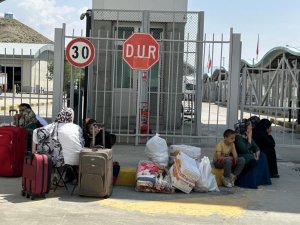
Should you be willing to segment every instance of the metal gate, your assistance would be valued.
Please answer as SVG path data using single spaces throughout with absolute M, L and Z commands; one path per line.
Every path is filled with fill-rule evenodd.
M 274 123 L 273 131 L 273 135 L 278 146 L 289 147 L 300 147 L 299 135 L 300 127 L 299 123 L 300 119 L 299 96 L 299 76 L 298 59 L 294 57 L 287 57 L 285 53 L 283 52 L 273 59 L 263 65 L 263 62 L 256 66 L 252 66 L 248 64 L 243 65 L 241 77 L 241 110 L 240 118 L 248 118 L 252 115 L 256 115 L 262 118 L 267 118 Z
M 157 133 L 166 138 L 169 143 L 183 143 L 199 145 L 214 145 L 226 127 L 236 121 L 238 103 L 233 103 L 238 91 L 235 79 L 231 79 L 228 100 L 228 107 L 222 107 L 214 101 L 202 102 L 203 91 L 203 79 L 206 69 L 207 61 L 211 61 L 210 71 L 227 64 L 232 77 L 239 77 L 240 53 L 241 42 L 239 34 L 235 34 L 231 31 L 226 41 L 222 35 L 218 39 L 213 35 L 210 41 L 204 33 L 204 12 L 177 12 L 143 11 L 94 10 L 86 12 L 91 16 L 91 30 L 88 34 L 88 38 L 94 43 L 96 54 L 94 61 L 87 69 L 88 74 L 81 71 L 77 77 L 71 74 L 76 68 L 71 68 L 71 73 L 70 79 L 86 80 L 87 84 L 86 96 L 78 100 L 87 102 L 78 104 L 87 106 L 82 114 L 95 119 L 99 122 L 104 123 L 108 130 L 116 134 L 120 143 L 145 143 L 149 137 Z M 160 61 L 148 71 L 132 71 L 122 58 L 122 43 L 134 32 L 150 32 L 160 45 Z M 65 35 L 65 27 L 56 29 L 55 42 L 55 59 L 54 99 L 58 99 L 53 108 L 56 114 L 64 103 L 62 99 L 65 92 L 61 85 L 63 80 L 64 45 L 77 35 Z M 71 84 L 69 93 L 71 106 L 75 107 L 73 94 L 74 90 Z M 84 86 L 81 82 L 77 87 L 80 91 Z M 141 129 L 142 124 L 147 125 L 148 129 Z M 184 81 L 189 78 L 192 83 Z M 81 112 L 81 107 L 77 110 Z
M 35 44 L 13 43 L 0 43 L 0 69 L 1 79 L 0 84 L 3 88 L 0 94 L 0 103 L 1 107 L 0 114 L 0 124 L 11 124 L 11 118 L 9 114 L 9 110 L 14 109 L 18 110 L 18 105 L 22 103 L 26 103 L 30 104 L 34 112 L 50 122 L 52 118 L 53 86 L 53 44 Z

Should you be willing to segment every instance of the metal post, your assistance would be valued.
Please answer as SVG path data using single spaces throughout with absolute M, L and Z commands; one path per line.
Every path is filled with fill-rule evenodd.
M 52 116 L 52 120 L 55 120 L 56 117 L 62 108 L 63 106 L 63 95 L 64 73 L 64 57 L 65 35 L 65 24 L 63 24 L 63 28 L 55 28 L 55 33 L 54 54 L 54 64 L 53 85 L 53 95 Z
M 89 108 L 87 107 L 92 105 L 90 103 L 88 106 L 88 96 L 91 96 L 91 91 L 92 86 L 89 86 L 89 76 L 88 78 L 89 71 L 89 67 L 85 67 L 84 70 L 84 85 L 83 83 L 84 89 L 84 97 L 83 114 L 83 118 L 86 118 L 88 113 L 88 116 L 90 116 L 90 112 L 92 112 L 94 111 Z M 86 18 L 86 37 L 90 37 L 91 29 L 92 14 L 92 10 L 90 9 L 88 10 L 87 10 L 85 14 Z M 89 94 L 88 92 L 89 89 Z M 96 117 L 91 117 L 94 118 Z
M 227 127 L 232 128 L 233 128 L 238 118 L 239 95 L 240 79 L 240 72 L 241 50 L 241 34 L 235 33 L 232 32 L 232 28 L 231 27 L 230 38 L 230 53 L 229 74 L 228 85 L 227 114 Z
M 196 93 L 195 100 L 195 123 L 196 121 L 195 131 L 194 131 L 197 136 L 201 136 L 201 121 L 202 101 L 202 85 L 203 65 L 203 54 L 204 26 L 204 12 L 202 11 L 198 13 L 198 26 L 197 43 L 196 50 L 197 54 L 196 65 L 196 90 L 195 95 Z
M 140 106 L 141 102 L 147 102 L 148 105 L 148 87 L 147 82 L 146 82 L 141 79 L 143 72 L 144 71 L 138 71 L 138 92 L 137 105 L 136 128 L 136 132 L 135 145 L 138 145 L 138 139 L 139 141 L 138 135 L 140 132 Z M 149 33 L 150 29 L 150 12 L 146 10 L 144 12 L 143 10 L 142 25 L 142 32 L 145 33 Z M 148 71 L 147 74 L 147 79 L 149 79 L 148 75 Z

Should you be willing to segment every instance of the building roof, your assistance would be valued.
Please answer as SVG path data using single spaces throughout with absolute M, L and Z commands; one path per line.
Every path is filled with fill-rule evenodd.
M 242 68 L 244 64 L 251 68 L 268 68 L 266 67 L 276 68 L 278 63 L 278 59 L 282 57 L 284 53 L 289 60 L 300 59 L 300 47 L 294 47 L 288 46 L 282 47 L 284 46 L 278 46 L 280 47 L 275 47 L 268 51 L 259 61 L 255 60 L 241 60 L 242 66 Z
M 0 55 L 6 55 L 25 56 L 33 56 L 31 57 L 37 58 L 39 57 L 46 52 L 54 52 L 54 48 L 53 44 L 43 44 L 23 43 L 0 43 Z
M 53 43 L 53 42 L 41 34 L 29 27 L 15 19 L 5 18 L 0 18 L 0 30 L 1 28 L 0 37 L 0 42 L 15 43 L 27 43 L 44 44 L 48 44 Z

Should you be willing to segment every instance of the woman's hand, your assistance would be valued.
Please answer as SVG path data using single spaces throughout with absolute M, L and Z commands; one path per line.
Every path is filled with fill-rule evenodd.
M 259 160 L 260 152 L 261 151 L 257 151 L 255 154 L 255 159 L 258 161 Z

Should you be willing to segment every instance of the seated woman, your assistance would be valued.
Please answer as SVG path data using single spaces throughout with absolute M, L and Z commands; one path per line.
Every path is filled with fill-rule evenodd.
M 272 130 L 271 123 L 268 119 L 263 119 L 257 124 L 256 129 L 253 130 L 253 138 L 256 144 L 258 145 L 262 152 L 264 152 L 267 157 L 269 169 L 270 174 L 272 178 L 279 178 L 278 170 L 277 165 L 277 160 L 275 148 L 275 142 L 271 134 Z
M 253 130 L 254 130 L 260 121 L 260 118 L 257 116 L 251 116 L 249 119 L 252 125 Z
M 237 186 L 249 188 L 256 188 L 260 185 L 264 185 L 271 184 L 270 173 L 269 175 L 268 164 L 265 154 L 261 152 L 257 145 L 255 143 L 252 138 L 252 125 L 250 121 L 246 119 L 242 119 L 235 125 L 235 129 L 237 133 L 235 141 L 235 145 L 237 153 L 239 157 L 244 157 L 246 163 L 243 171 L 238 178 L 236 182 Z
M 89 120 L 85 121 L 84 133 L 85 147 L 91 147 L 93 134 L 93 130 L 94 128 L 95 141 L 95 145 L 99 145 L 103 146 L 103 140 L 102 142 L 103 136 L 103 129 L 100 127 L 94 125 L 98 122 L 96 120 L 92 119 L 87 119 Z M 116 137 L 115 135 L 105 131 L 105 136 L 104 147 L 107 148 L 112 148 L 116 141 Z
M 25 109 L 21 111 L 23 112 L 20 111 L 20 116 L 18 122 L 19 127 L 23 127 L 26 128 L 27 140 L 27 151 L 29 151 L 30 153 L 32 146 L 32 136 L 33 130 L 37 128 L 37 121 L 35 113 L 30 109 L 28 108 Z
M 112 147 L 116 142 L 116 135 L 112 134 L 108 133 L 110 132 L 105 131 L 105 141 L 103 144 L 103 129 L 100 127 L 96 125 L 97 121 L 93 119 L 88 118 L 83 121 L 83 127 L 85 143 L 85 147 L 89 148 L 90 147 L 94 144 L 96 146 L 98 145 L 103 146 L 106 148 L 112 148 Z M 118 161 L 113 161 L 113 184 L 115 184 L 120 170 L 120 165 Z M 95 143 L 92 143 L 93 137 L 93 133 L 95 136 Z
M 82 129 L 77 125 L 73 123 L 74 117 L 74 113 L 73 109 L 69 108 L 63 108 L 58 115 L 53 123 L 47 125 L 41 128 L 35 129 L 33 135 L 33 140 L 38 146 L 38 151 L 43 152 L 47 152 L 51 156 L 52 162 L 53 167 L 58 168 L 62 167 L 66 164 L 72 166 L 74 172 L 70 173 L 67 169 L 65 179 L 67 183 L 77 178 L 77 173 L 79 162 L 79 155 L 80 151 L 83 147 L 84 141 L 82 134 Z M 73 175 L 75 172 L 75 176 Z
M 54 167 L 59 167 L 66 164 L 77 166 L 79 165 L 79 155 L 80 151 L 83 147 L 84 141 L 82 134 L 82 129 L 77 125 L 73 123 L 74 115 L 73 109 L 69 108 L 63 108 L 53 123 L 47 125 L 41 128 L 34 130 L 34 142 L 38 144 L 38 150 L 47 152 L 51 155 Z

